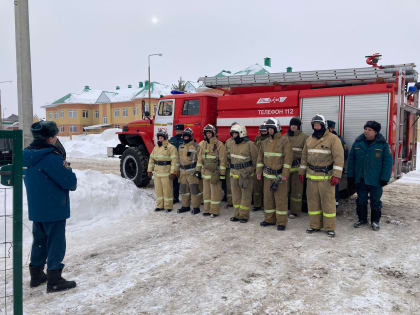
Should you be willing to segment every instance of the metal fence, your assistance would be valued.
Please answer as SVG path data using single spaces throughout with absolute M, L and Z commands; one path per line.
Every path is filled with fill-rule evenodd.
M 5 315 L 10 308 L 13 302 L 13 314 L 22 314 L 23 310 L 22 297 L 22 139 L 23 139 L 21 130 L 6 131 L 0 130 L 0 173 L 1 177 L 0 194 L 0 229 L 1 233 L 0 238 L 0 277 L 4 277 L 3 282 L 0 286 L 0 299 Z

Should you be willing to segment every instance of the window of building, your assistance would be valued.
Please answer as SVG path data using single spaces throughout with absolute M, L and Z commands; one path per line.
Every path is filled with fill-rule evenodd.
M 65 130 L 65 126 L 63 125 L 61 126 L 60 127 L 60 132 L 64 132 Z
M 49 112 L 48 116 L 51 121 L 52 119 L 52 112 Z
M 120 128 L 120 125 L 119 124 L 115 124 L 114 127 L 115 128 Z
M 114 117 L 119 117 L 120 113 L 120 109 L 114 109 Z
M 58 112 L 54 112 L 54 119 L 58 119 Z
M 173 101 L 161 101 L 159 104 L 159 115 L 162 116 L 170 116 L 172 115 L 172 111 Z
M 106 124 L 107 124 L 107 116 L 104 116 L 103 119 L 103 123 Z
M 70 118 L 75 118 L 77 117 L 77 113 L 76 110 L 70 110 L 68 111 L 69 117 Z
M 77 126 L 71 125 L 69 127 L 69 131 L 72 132 L 77 132 Z
M 182 113 L 182 115 L 198 115 L 200 112 L 200 100 L 185 100 L 184 103 Z
M 127 108 L 123 108 L 122 111 L 122 116 L 127 117 L 128 115 L 128 109 Z
M 64 110 L 60 110 L 60 118 L 64 118 Z
M 99 110 L 95 110 L 95 118 L 98 119 L 99 117 Z
M 83 110 L 82 113 L 82 117 L 84 118 L 88 118 L 89 115 L 89 111 L 87 110 Z
M 136 116 L 139 114 L 139 109 L 137 106 L 133 108 L 133 115 Z

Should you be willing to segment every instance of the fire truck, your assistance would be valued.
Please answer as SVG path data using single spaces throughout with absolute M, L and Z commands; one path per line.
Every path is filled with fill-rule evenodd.
M 296 116 L 301 117 L 303 133 L 312 134 L 310 121 L 317 112 L 327 119 L 336 121 L 336 132 L 343 137 L 349 148 L 357 137 L 362 133 L 365 122 L 369 120 L 375 120 L 382 124 L 381 132 L 388 141 L 394 158 L 393 179 L 401 177 L 403 173 L 415 169 L 417 145 L 417 118 L 420 113 L 418 106 L 419 89 L 418 74 L 413 63 L 382 66 L 376 65 L 380 55 L 368 56 L 367 62 L 371 67 L 295 72 L 273 73 L 258 75 L 243 75 L 204 77 L 198 79 L 208 88 L 208 92 L 168 95 L 161 98 L 152 118 L 147 111 L 144 119 L 128 123 L 118 135 L 120 144 L 112 150 L 112 154 L 120 156 L 120 170 L 122 176 L 133 181 L 139 187 L 145 187 L 149 182 L 147 171 L 148 158 L 154 146 L 158 130 L 164 128 L 172 137 L 176 123 L 193 129 L 195 141 L 200 142 L 203 138 L 202 129 L 207 123 L 217 126 L 219 140 L 224 141 L 229 137 L 231 124 L 235 122 L 245 125 L 250 139 L 254 140 L 258 132 L 258 127 L 271 117 L 277 118 L 282 126 L 282 133 L 287 132 L 290 119 Z M 343 180 L 340 189 L 347 184 Z

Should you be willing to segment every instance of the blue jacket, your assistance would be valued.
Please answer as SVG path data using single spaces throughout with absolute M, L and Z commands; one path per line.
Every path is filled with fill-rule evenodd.
M 63 166 L 64 159 L 57 149 L 51 146 L 51 147 L 36 149 L 26 148 L 23 152 L 23 164 L 27 168 L 24 179 L 27 195 L 29 220 L 37 222 L 49 222 L 62 220 L 70 217 L 70 209 L 69 190 L 76 191 L 77 183 L 77 178 L 70 168 Z
M 169 142 L 177 148 L 175 149 L 179 149 L 179 146 L 184 143 L 183 136 L 182 134 L 179 134 L 174 136 L 169 139 Z
M 389 181 L 392 173 L 393 163 L 393 159 L 391 151 L 388 144 L 382 134 L 378 133 L 373 142 L 369 146 L 364 135 L 365 134 L 360 135 L 353 144 L 350 153 L 348 160 L 348 166 L 347 177 L 355 179 L 355 183 L 358 184 L 363 177 L 365 185 L 369 185 L 379 187 L 381 181 Z

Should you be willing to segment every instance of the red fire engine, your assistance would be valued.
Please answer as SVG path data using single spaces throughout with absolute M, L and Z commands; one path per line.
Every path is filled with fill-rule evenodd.
M 203 140 L 202 129 L 207 123 L 217 126 L 219 140 L 224 141 L 228 138 L 231 124 L 235 122 L 245 125 L 250 139 L 254 140 L 261 124 L 270 117 L 276 117 L 283 127 L 283 134 L 287 131 L 290 119 L 298 115 L 302 120 L 302 130 L 308 134 L 312 133 L 310 121 L 315 114 L 321 113 L 326 119 L 336 121 L 336 132 L 344 138 L 350 149 L 355 138 L 363 132 L 364 123 L 368 120 L 375 120 L 381 123 L 383 134 L 391 147 L 394 159 L 393 178 L 399 178 L 401 173 L 415 169 L 417 138 L 416 128 L 417 122 L 416 118 L 420 113 L 418 106 L 418 74 L 413 63 L 384 66 L 377 66 L 378 54 L 368 57 L 367 62 L 373 67 L 297 72 L 273 73 L 258 75 L 249 75 L 218 77 L 202 77 L 198 80 L 215 93 L 210 92 L 170 95 L 160 98 L 154 118 L 147 115 L 145 119 L 129 122 L 118 135 L 121 144 L 112 150 L 114 155 L 121 155 L 120 167 L 122 176 L 131 180 L 139 187 L 145 187 L 149 181 L 146 173 L 149 154 L 153 149 L 157 131 L 161 128 L 166 128 L 170 137 L 172 136 L 175 124 L 180 124 L 193 129 L 196 141 Z

